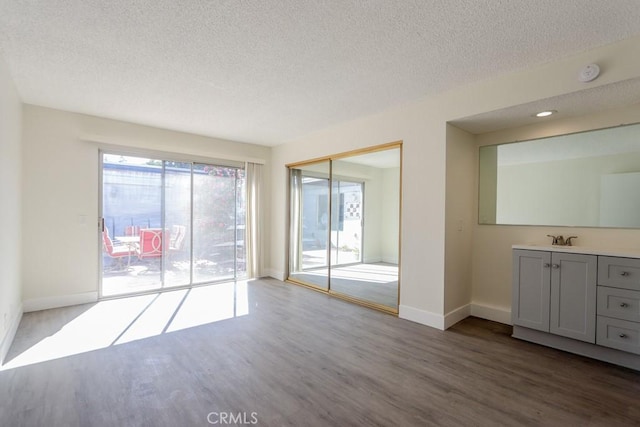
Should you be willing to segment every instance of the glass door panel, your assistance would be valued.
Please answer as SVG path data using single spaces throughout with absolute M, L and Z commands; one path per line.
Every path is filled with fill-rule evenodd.
M 362 224 L 363 218 L 362 214 L 363 206 L 363 184 L 358 182 L 341 181 L 334 178 L 332 186 L 331 257 L 331 266 L 357 263 L 361 261 L 362 239 L 363 229 Z
M 389 310 L 398 311 L 398 286 L 400 187 L 400 147 L 388 150 L 378 151 L 339 159 L 332 162 L 332 251 L 331 278 L 330 288 L 332 293 L 344 295 Z
M 162 203 L 163 165 L 161 160 L 137 157 L 104 154 L 102 175 L 102 214 L 104 225 L 101 235 L 102 247 L 102 296 L 108 296 L 159 289 L 162 285 Z
M 191 163 L 186 163 L 165 161 L 164 196 L 164 225 L 169 243 L 163 247 L 165 259 L 164 268 L 164 286 L 168 287 L 189 285 L 191 281 L 191 176 Z
M 236 194 L 236 219 L 235 224 L 236 246 L 235 250 L 236 258 L 236 278 L 246 278 L 247 257 L 245 241 L 246 243 L 246 177 L 244 169 L 237 169 Z
M 102 205 L 101 214 L 104 220 L 103 232 L 101 228 L 102 260 L 101 296 L 108 296 L 151 291 L 168 287 L 177 287 L 244 277 L 246 272 L 245 229 L 246 202 L 245 189 L 245 174 L 242 168 L 162 160 L 102 153 Z
M 326 161 L 294 168 L 290 168 L 291 228 L 291 241 L 289 259 L 289 278 L 308 285 L 328 290 L 328 275 L 330 246 L 329 242 L 330 210 L 330 163 Z
M 194 191 L 193 210 L 193 282 L 198 283 L 235 278 L 237 258 L 237 253 L 244 249 L 238 247 L 237 230 L 238 193 L 244 186 L 239 179 L 238 168 L 195 164 L 193 178 Z

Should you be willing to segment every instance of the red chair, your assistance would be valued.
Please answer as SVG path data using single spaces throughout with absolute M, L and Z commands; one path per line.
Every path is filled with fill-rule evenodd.
M 137 253 L 139 259 L 156 258 L 163 256 L 163 243 L 167 238 L 169 233 L 158 228 L 159 229 L 140 229 L 140 241 Z
M 127 268 L 130 264 L 131 256 L 137 254 L 136 250 L 131 248 L 129 245 L 114 245 L 110 237 L 106 228 L 102 233 L 103 241 L 103 247 L 108 256 L 116 260 L 118 265 L 122 267 L 123 258 L 127 257 Z

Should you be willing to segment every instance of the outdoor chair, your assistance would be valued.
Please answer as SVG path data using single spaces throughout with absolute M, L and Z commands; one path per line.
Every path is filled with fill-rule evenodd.
M 186 236 L 186 227 L 182 225 L 174 225 L 172 229 L 173 230 L 172 237 L 170 243 L 170 252 L 179 252 L 183 250 L 184 241 Z
M 108 230 L 106 229 L 102 232 L 103 240 L 103 246 L 104 250 L 110 258 L 114 258 L 116 265 L 122 269 L 124 260 L 124 258 L 127 258 L 127 268 L 130 264 L 130 260 L 132 255 L 137 255 L 136 250 L 132 248 L 128 245 L 115 245 L 109 236 Z
M 140 241 L 137 254 L 139 259 L 158 258 L 163 256 L 163 242 L 168 236 L 168 231 L 158 228 L 150 229 L 140 229 Z

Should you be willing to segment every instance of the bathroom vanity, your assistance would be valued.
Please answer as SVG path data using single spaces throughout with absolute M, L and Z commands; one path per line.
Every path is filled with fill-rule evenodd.
M 600 250 L 571 246 L 513 245 L 513 293 L 512 307 L 513 337 L 609 362 L 634 369 L 640 370 L 640 250 Z

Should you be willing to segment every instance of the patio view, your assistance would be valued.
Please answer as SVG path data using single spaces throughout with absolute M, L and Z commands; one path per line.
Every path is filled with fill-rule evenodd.
M 103 153 L 102 198 L 103 229 L 102 234 L 102 296 L 110 296 L 235 279 L 244 276 L 246 269 L 246 256 L 244 247 L 245 201 L 245 177 L 243 168 L 115 155 Z
M 363 184 L 354 182 L 334 181 L 332 196 L 332 227 L 329 231 L 328 205 L 329 191 L 329 178 L 302 176 L 302 207 L 301 211 L 302 221 L 302 256 L 301 263 L 304 270 L 328 266 L 328 255 L 333 266 L 356 263 L 361 262 L 362 238 L 362 210 Z M 331 250 L 327 251 L 327 242 L 331 242 Z

